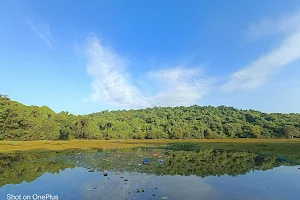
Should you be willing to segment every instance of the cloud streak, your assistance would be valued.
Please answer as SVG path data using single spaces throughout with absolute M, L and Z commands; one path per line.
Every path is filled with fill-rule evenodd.
M 131 107 L 144 107 L 148 106 L 147 102 L 141 94 L 137 87 L 131 84 L 127 78 L 123 75 L 126 68 L 126 61 L 122 59 L 116 54 L 111 50 L 105 48 L 101 41 L 95 36 L 90 36 L 87 41 L 87 45 L 85 49 L 88 63 L 87 64 L 87 72 L 93 79 L 92 85 L 93 93 L 91 96 L 91 99 L 96 102 L 103 102 L 108 104 L 122 106 L 127 108 Z
M 278 32 L 282 32 L 284 31 L 286 35 L 281 44 L 276 48 L 272 50 L 268 53 L 262 56 L 253 62 L 249 65 L 233 73 L 230 77 L 228 82 L 221 86 L 221 90 L 225 92 L 243 91 L 253 89 L 258 87 L 262 85 L 274 74 L 279 70 L 300 59 L 300 13 L 298 14 L 294 14 L 289 17 L 286 16 L 277 22 L 276 21 L 266 20 L 261 21 L 259 24 L 250 28 L 250 35 L 258 37 L 270 34 L 273 34 L 274 31 Z
M 49 26 L 46 24 L 42 23 L 38 24 L 39 23 L 34 23 L 31 19 L 27 19 L 25 22 L 25 23 L 41 40 L 43 40 L 50 49 L 53 49 L 51 41 L 52 39 L 52 37 Z
M 147 96 L 143 95 L 139 88 L 132 84 L 126 71 L 128 63 L 112 50 L 103 45 L 103 42 L 94 35 L 89 36 L 85 50 L 87 61 L 87 72 L 93 78 L 92 87 L 93 93 L 91 94 L 90 99 L 96 102 L 100 102 L 115 106 L 126 108 L 140 108 L 158 106 L 168 106 L 189 105 L 196 104 L 198 100 L 200 100 L 207 91 L 209 87 L 209 82 L 202 74 L 201 70 L 197 68 L 193 68 L 179 67 L 166 69 L 158 71 L 149 72 L 149 79 L 159 84 L 163 90 L 151 96 Z
M 199 100 L 206 94 L 210 87 L 211 81 L 206 77 L 202 75 L 202 71 L 198 68 L 193 68 L 178 67 L 174 68 L 166 69 L 150 73 L 149 76 L 159 83 L 164 89 L 163 91 L 157 94 L 150 98 L 151 102 L 155 105 L 168 106 L 175 106 L 179 105 L 186 106 L 196 104 L 198 100 Z

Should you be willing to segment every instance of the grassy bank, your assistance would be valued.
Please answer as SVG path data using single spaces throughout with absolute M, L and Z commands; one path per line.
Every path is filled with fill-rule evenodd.
M 165 148 L 177 150 L 189 150 L 212 149 L 217 149 L 241 151 L 254 152 L 252 153 L 262 154 L 275 155 L 290 159 L 294 161 L 300 162 L 300 139 L 202 139 L 180 140 L 159 139 L 155 140 L 80 140 L 58 141 L 0 141 L 0 153 L 5 153 L 17 151 L 32 151 L 39 150 L 56 151 L 71 150 L 75 149 L 82 150 L 107 149 L 112 149 L 135 148 L 139 147 L 150 148 Z
M 237 150 L 247 150 L 252 149 L 255 147 L 260 148 L 271 146 L 275 148 L 280 146 L 284 147 L 288 147 L 295 146 L 300 148 L 300 139 L 197 139 L 181 140 L 159 139 L 154 139 L 152 140 L 79 140 L 57 141 L 37 140 L 39 141 L 0 141 L 0 152 L 22 151 L 33 150 L 54 150 L 61 151 L 59 150 L 82 149 L 86 150 L 93 149 L 110 149 L 125 148 L 146 147 L 150 147 L 157 146 L 161 147 L 167 144 L 174 143 L 199 143 L 204 148 L 220 148 L 229 149 L 233 148 Z

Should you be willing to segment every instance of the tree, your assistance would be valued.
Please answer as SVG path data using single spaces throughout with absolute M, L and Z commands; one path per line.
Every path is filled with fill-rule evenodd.
M 7 100 L 10 100 L 9 96 L 7 95 L 0 94 L 0 98 Z
M 286 126 L 284 129 L 284 134 L 286 138 L 290 138 L 299 137 L 300 135 L 300 133 L 299 128 L 297 128 L 293 126 Z
M 227 123 L 223 125 L 224 129 L 224 132 L 228 137 L 233 138 L 237 137 L 239 133 L 240 134 L 242 132 L 241 125 L 236 123 Z
M 255 125 L 251 127 L 252 136 L 255 138 L 261 138 L 261 127 L 257 125 Z

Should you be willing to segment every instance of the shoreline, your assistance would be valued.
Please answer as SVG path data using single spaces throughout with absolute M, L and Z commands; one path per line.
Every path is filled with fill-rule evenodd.
M 124 140 L 126 139 L 114 140 L 75 140 L 77 139 L 69 140 L 65 140 L 53 141 L 47 140 L 25 141 L 7 141 L 9 140 L 0 141 L 0 153 L 4 153 L 18 151 L 43 150 L 53 150 L 59 151 L 76 149 L 77 150 L 84 150 L 107 149 L 136 148 L 139 147 L 162 147 L 165 145 L 172 143 L 198 143 L 202 146 L 207 147 L 211 146 L 212 148 L 217 147 L 231 147 L 234 149 L 242 149 L 244 145 L 246 151 L 248 146 L 252 146 L 263 148 L 267 148 L 273 146 L 282 146 L 284 149 L 286 145 L 291 144 L 295 144 L 292 146 L 300 146 L 300 139 L 244 139 L 238 138 L 236 139 L 180 139 L 176 140 L 168 139 L 143 139 L 145 140 L 132 139 Z

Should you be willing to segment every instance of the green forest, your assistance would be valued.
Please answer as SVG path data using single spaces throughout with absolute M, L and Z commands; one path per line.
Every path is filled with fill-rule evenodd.
M 170 139 L 199 139 L 206 138 L 210 139 L 217 138 L 289 138 L 300 137 L 300 114 L 265 113 L 253 110 L 242 110 L 232 107 L 220 106 L 216 107 L 208 106 L 200 106 L 196 105 L 188 107 L 158 107 L 134 110 L 104 111 L 87 115 L 74 115 L 64 111 L 59 113 L 56 113 L 46 106 L 27 106 L 15 101 L 4 95 L 0 95 L 0 140 L 58 140 L 81 139 L 157 139 L 161 138 Z

